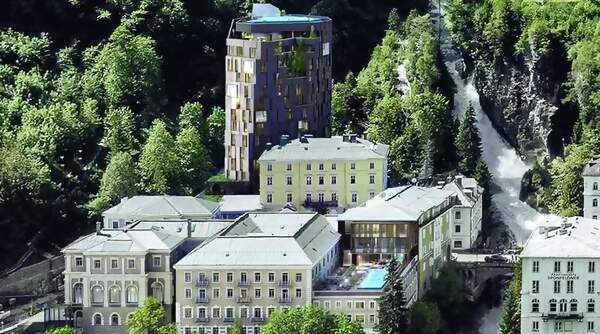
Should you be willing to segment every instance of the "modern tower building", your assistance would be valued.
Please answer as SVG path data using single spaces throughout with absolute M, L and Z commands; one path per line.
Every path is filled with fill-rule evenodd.
M 331 55 L 332 23 L 330 18 L 310 15 L 282 15 L 278 9 L 271 5 L 254 5 L 251 17 L 233 20 L 227 39 L 225 107 L 226 111 L 225 144 L 225 173 L 228 178 L 239 181 L 257 181 L 256 162 L 268 142 L 277 143 L 282 135 L 289 135 L 294 139 L 305 133 L 324 138 L 329 135 L 332 81 L 331 76 Z

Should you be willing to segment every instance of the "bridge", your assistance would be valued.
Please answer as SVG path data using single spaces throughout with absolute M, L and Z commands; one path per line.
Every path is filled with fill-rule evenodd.
M 471 297 L 473 300 L 479 297 L 485 287 L 486 281 L 496 277 L 509 274 L 513 272 L 515 266 L 518 261 L 518 255 L 501 255 L 508 261 L 504 262 L 486 262 L 484 258 L 491 255 L 488 254 L 454 253 L 453 252 L 452 256 L 457 265 L 461 268 L 463 275 L 465 287 L 471 293 Z

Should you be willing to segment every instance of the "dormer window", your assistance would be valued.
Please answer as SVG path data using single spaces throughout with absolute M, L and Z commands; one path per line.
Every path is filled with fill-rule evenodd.
M 119 228 L 119 221 L 112 221 L 112 228 L 115 229 Z

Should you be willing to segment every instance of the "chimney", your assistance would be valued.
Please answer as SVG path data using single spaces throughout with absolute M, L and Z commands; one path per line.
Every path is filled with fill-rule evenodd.
M 284 146 L 288 144 L 289 140 L 289 135 L 281 135 L 280 138 L 280 144 L 278 145 L 283 146 Z
M 306 137 L 305 136 L 301 136 L 299 141 L 302 143 L 308 143 L 308 141 Z
M 355 134 L 350 134 L 349 137 L 350 142 L 352 143 L 356 143 L 357 141 L 357 135 Z
M 463 175 L 457 175 L 455 178 L 456 183 L 460 186 L 462 187 L 462 183 Z
M 272 148 L 272 144 L 271 142 L 267 142 L 265 145 L 265 150 L 268 151 Z
M 342 137 L 343 142 L 349 142 L 350 139 L 348 138 L 350 138 L 348 134 L 343 134 Z
M 191 219 L 187 219 L 187 237 L 190 238 L 191 238 L 192 228 L 192 224 Z
M 101 222 L 96 222 L 96 232 L 99 236 L 101 233 Z

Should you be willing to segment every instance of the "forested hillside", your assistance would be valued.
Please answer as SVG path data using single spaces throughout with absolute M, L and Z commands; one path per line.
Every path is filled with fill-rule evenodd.
M 563 1 L 511 0 L 484 0 L 480 1 L 448 0 L 445 5 L 446 15 L 453 37 L 460 43 L 463 53 L 472 60 L 476 83 L 485 110 L 507 139 L 525 154 L 536 153 L 538 162 L 525 179 L 523 196 L 533 205 L 563 215 L 581 215 L 583 182 L 580 175 L 583 167 L 593 154 L 600 152 L 600 3 L 592 0 Z
M 185 1 L 177 0 L 8 0 L 0 16 L 0 234 L 11 237 L 1 244 L 0 269 L 10 265 L 32 244 L 42 251 L 56 249 L 92 228 L 100 212 L 123 197 L 138 194 L 196 194 L 203 189 L 205 180 L 222 166 L 222 140 L 224 125 L 223 101 L 225 38 L 232 18 L 243 16 L 250 8 L 250 1 L 232 0 Z M 424 10 L 427 1 L 293 0 L 280 0 L 271 2 L 290 13 L 313 13 L 331 16 L 334 22 L 333 67 L 336 80 L 343 81 L 348 71 L 358 72 L 367 64 L 372 50 L 386 32 L 388 11 L 395 6 L 401 18 L 414 8 Z

